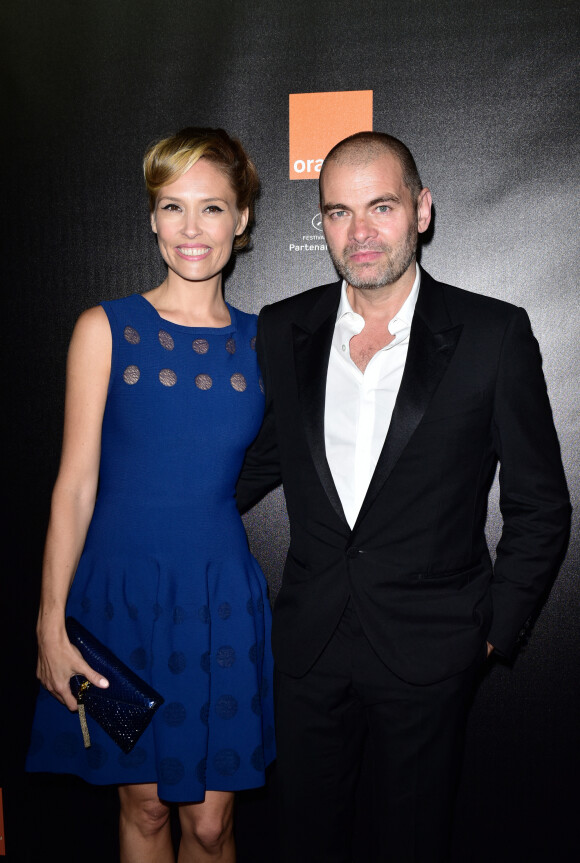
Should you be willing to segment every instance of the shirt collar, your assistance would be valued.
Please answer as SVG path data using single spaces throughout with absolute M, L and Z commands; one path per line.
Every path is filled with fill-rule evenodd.
M 415 264 L 416 272 L 414 283 L 408 296 L 401 308 L 389 323 L 389 329 L 392 333 L 391 325 L 397 323 L 396 330 L 401 329 L 401 324 L 405 327 L 410 327 L 412 320 L 418 296 L 420 285 L 420 268 L 418 264 Z M 347 281 L 343 279 L 341 289 L 341 293 L 339 305 L 337 313 L 337 324 L 345 315 L 350 315 L 356 318 L 361 318 L 358 314 L 354 312 L 350 304 L 347 293 Z

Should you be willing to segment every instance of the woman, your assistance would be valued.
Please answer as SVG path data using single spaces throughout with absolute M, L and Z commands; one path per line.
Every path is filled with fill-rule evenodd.
M 173 860 L 168 804 L 178 802 L 181 827 L 180 863 L 235 860 L 232 820 L 234 791 L 264 784 L 264 769 L 274 758 L 269 609 L 265 579 L 249 550 L 233 493 L 246 448 L 256 435 L 263 415 L 263 394 L 255 350 L 256 317 L 232 308 L 223 299 L 222 272 L 233 251 L 247 245 L 258 184 L 255 168 L 240 145 L 221 130 L 188 128 L 157 143 L 145 154 L 144 168 L 153 228 L 168 274 L 158 288 L 88 309 L 76 323 L 69 351 L 62 460 L 54 490 L 46 544 L 38 628 L 38 676 L 44 687 L 38 699 L 27 770 L 74 773 L 91 783 L 119 785 L 121 860 L 125 863 L 162 863 Z M 108 683 L 91 669 L 66 638 L 65 615 L 76 618 L 164 697 L 164 703 L 134 749 L 126 756 L 89 717 L 91 748 L 84 749 L 69 679 L 81 673 L 97 687 Z

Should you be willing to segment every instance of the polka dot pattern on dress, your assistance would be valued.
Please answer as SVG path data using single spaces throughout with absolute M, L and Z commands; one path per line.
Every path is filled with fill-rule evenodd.
M 177 374 L 173 369 L 163 368 L 159 373 L 159 380 L 162 385 L 168 388 L 174 387 L 177 382 Z M 160 344 L 166 351 L 173 351 L 175 347 L 174 337 L 166 330 L 162 328 L 156 333 Z M 124 370 L 123 379 L 129 385 L 134 385 L 140 380 L 141 371 L 137 365 L 130 365 Z M 239 371 L 230 376 L 231 387 L 238 392 L 243 392 L 248 388 L 247 380 L 244 374 Z M 208 373 L 200 373 L 194 378 L 197 389 L 207 391 L 213 387 L 214 381 Z M 193 339 L 192 346 L 193 351 L 199 355 L 206 355 L 210 350 L 210 342 L 205 338 Z M 124 328 L 124 336 L 126 341 L 131 344 L 139 344 L 141 340 L 141 335 L 135 327 L 128 325 Z M 238 348 L 234 337 L 230 336 L 225 343 L 225 349 L 230 355 L 234 355 Z M 256 350 L 256 335 L 249 339 L 250 348 L 254 351 Z M 259 382 L 260 391 L 264 394 L 264 384 L 260 377 Z
M 184 672 L 187 665 L 187 661 L 185 653 L 178 651 L 174 651 L 170 656 L 168 662 L 169 670 L 174 674 L 180 674 Z
M 136 345 L 140 343 L 140 334 L 134 327 L 127 325 L 124 330 L 124 337 L 126 341 L 130 344 Z
M 213 383 L 212 379 L 209 375 L 205 374 L 198 374 L 195 379 L 195 383 L 197 388 L 203 391 L 206 391 L 212 388 Z
M 174 624 L 179 625 L 184 623 L 186 619 L 186 612 L 184 608 L 180 606 L 176 606 L 173 611 L 173 620 Z
M 221 620 L 227 620 L 231 615 L 231 606 L 228 602 L 224 602 L 219 605 L 218 610 L 218 615 Z
M 174 349 L 174 340 L 172 336 L 165 330 L 161 329 L 158 334 L 158 338 L 160 343 L 166 350 L 170 351 Z
M 159 373 L 159 379 L 162 384 L 167 387 L 173 387 L 177 381 L 177 376 L 175 372 L 170 369 L 162 369 Z
M 236 391 L 241 392 L 245 391 L 247 384 L 246 380 L 243 374 L 239 373 L 236 373 L 231 376 L 230 381 L 232 386 Z
M 135 365 L 128 365 L 124 371 L 123 376 L 124 381 L 129 385 L 134 385 L 139 381 L 141 373 L 139 368 Z
M 222 719 L 232 719 L 236 714 L 238 710 L 238 703 L 234 696 L 227 694 L 223 694 L 216 700 L 215 711 L 217 716 Z
M 261 663 L 263 659 L 264 655 L 264 647 L 263 643 L 252 645 L 248 653 L 249 660 L 255 665 Z
M 259 746 L 254 749 L 251 758 L 251 764 L 257 771 L 262 772 L 265 767 L 263 748 Z
M 225 645 L 218 648 L 216 655 L 216 661 L 219 666 L 223 668 L 231 668 L 235 662 L 236 656 L 234 648 L 228 645 Z
M 132 668 L 136 670 L 142 670 L 146 668 L 147 662 L 147 655 L 145 649 L 140 646 L 131 652 L 129 661 Z
M 109 461 L 102 488 L 104 495 L 122 490 L 122 501 L 108 509 L 108 539 L 100 528 L 86 554 L 71 594 L 70 612 L 109 643 L 127 664 L 166 698 L 137 746 L 125 755 L 89 717 L 92 745 L 85 751 L 77 716 L 63 709 L 64 721 L 51 723 L 52 708 L 35 728 L 30 751 L 49 754 L 39 769 L 49 764 L 99 784 L 155 782 L 170 801 L 202 800 L 205 788 L 234 789 L 256 786 L 276 752 L 266 744 L 266 730 L 274 723 L 271 696 L 265 698 L 261 678 L 270 678 L 269 621 L 261 612 L 269 604 L 260 571 L 240 538 L 238 514 L 232 534 L 226 512 L 216 532 L 207 527 L 215 481 L 224 483 L 218 492 L 231 497 L 228 457 L 237 457 L 256 433 L 263 409 L 256 353 L 255 320 L 232 311 L 231 327 L 191 328 L 165 321 L 140 294 L 111 307 L 104 303 L 113 335 L 113 376 L 105 425 L 104 452 L 116 455 L 117 435 L 122 434 L 122 444 L 137 442 L 123 474 Z M 167 435 L 168 445 L 159 455 L 159 432 Z M 39 704 L 55 702 L 46 691 L 39 696 Z M 169 502 L 159 501 L 158 488 L 167 489 Z M 181 500 L 187 512 L 180 522 Z
M 223 776 L 231 776 L 237 771 L 240 765 L 240 755 L 233 749 L 229 748 L 225 748 L 216 753 L 213 760 L 213 764 L 216 772 Z
M 260 615 L 262 614 L 264 609 L 264 603 L 262 597 L 258 598 L 255 603 L 251 596 L 247 601 L 246 606 L 247 612 L 253 617 L 256 609 Z
M 93 742 L 89 748 L 85 750 L 85 753 L 89 767 L 93 770 L 98 770 L 104 767 L 108 759 L 108 754 L 102 745 Z
M 162 759 L 159 765 L 160 780 L 168 785 L 175 785 L 183 780 L 185 773 L 184 765 L 178 758 L 172 757 L 167 757 L 169 758 Z

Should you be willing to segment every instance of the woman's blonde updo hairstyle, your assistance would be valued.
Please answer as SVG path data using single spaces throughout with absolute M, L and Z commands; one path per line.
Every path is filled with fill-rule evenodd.
M 240 213 L 247 208 L 249 213 L 248 223 L 243 233 L 235 239 L 233 248 L 237 251 L 244 248 L 249 244 L 251 230 L 254 220 L 254 206 L 259 190 L 259 183 L 257 171 L 238 140 L 231 138 L 222 128 L 188 127 L 151 145 L 145 154 L 143 164 L 144 175 L 149 198 L 150 212 L 154 211 L 159 190 L 187 172 L 202 157 L 214 163 L 227 177 L 236 195 L 237 208 Z

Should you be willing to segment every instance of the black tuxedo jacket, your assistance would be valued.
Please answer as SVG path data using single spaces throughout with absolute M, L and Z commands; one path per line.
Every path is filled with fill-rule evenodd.
M 291 540 L 282 583 L 273 611 L 273 651 L 279 669 L 299 677 L 311 667 L 329 639 L 350 596 L 367 637 L 382 660 L 397 675 L 412 683 L 425 684 L 441 680 L 466 668 L 484 648 L 486 637 L 502 654 L 512 654 L 518 634 L 556 574 L 567 543 L 570 512 L 569 499 L 537 345 L 524 309 L 437 282 L 422 270 L 420 290 L 412 325 L 405 369 L 385 443 L 354 529 L 347 524 L 325 455 L 324 410 L 327 366 L 340 295 L 340 283 L 322 286 L 263 308 L 258 323 L 258 353 L 266 391 L 266 413 L 261 431 L 249 450 L 238 486 L 238 506 L 242 512 L 282 481 L 290 520 Z M 492 564 L 484 533 L 488 495 L 499 462 L 503 532 Z

